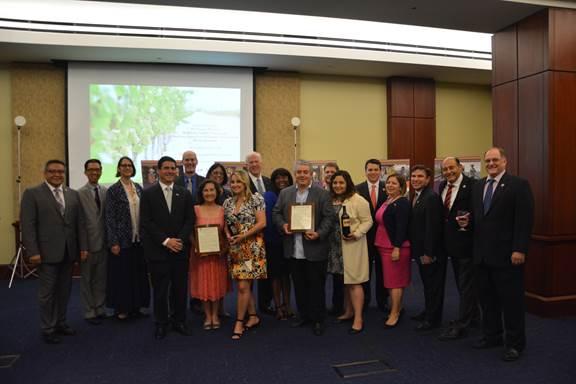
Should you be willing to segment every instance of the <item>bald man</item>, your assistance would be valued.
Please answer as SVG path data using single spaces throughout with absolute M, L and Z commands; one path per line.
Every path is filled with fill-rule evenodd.
M 199 186 L 204 180 L 205 178 L 201 176 L 196 173 L 196 169 L 198 162 L 197 154 L 193 151 L 189 150 L 184 152 L 182 156 L 182 161 L 184 172 L 184 174 L 179 176 L 176 180 L 174 184 L 185 187 L 191 194 L 193 203 L 196 204 L 197 198 L 197 190 Z

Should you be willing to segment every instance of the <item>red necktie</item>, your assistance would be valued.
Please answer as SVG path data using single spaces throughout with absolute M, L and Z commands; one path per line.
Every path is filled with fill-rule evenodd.
M 448 184 L 448 189 L 445 196 L 444 203 L 445 212 L 445 216 L 448 216 L 449 210 L 450 212 L 451 199 L 453 184 Z
M 370 196 L 371 202 L 374 209 L 376 209 L 377 202 L 376 195 L 376 185 L 373 184 L 371 187 Z

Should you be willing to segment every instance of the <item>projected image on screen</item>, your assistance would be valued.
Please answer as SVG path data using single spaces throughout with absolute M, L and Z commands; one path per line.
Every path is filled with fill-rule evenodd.
M 198 162 L 196 172 L 203 176 L 215 161 L 240 161 L 254 149 L 253 128 L 253 74 L 251 69 L 245 68 L 202 67 L 198 66 L 90 63 L 68 63 L 68 96 L 67 155 L 70 187 L 79 188 L 86 183 L 83 165 L 88 158 L 98 158 L 103 164 L 103 175 L 99 182 L 108 185 L 117 181 L 116 164 L 123 155 L 132 158 L 136 166 L 135 182 L 143 183 L 142 167 L 146 164 L 152 164 L 163 156 L 170 156 L 179 161 L 185 151 L 192 150 L 197 154 Z
M 130 156 L 137 165 L 143 160 L 155 160 L 166 154 L 171 154 L 177 158 L 194 143 L 194 150 L 206 155 L 217 154 L 220 160 L 234 160 L 240 158 L 240 149 L 238 144 L 240 133 L 240 89 L 185 87 L 90 84 L 90 133 L 91 139 L 90 156 L 102 160 L 104 170 L 101 182 L 107 184 L 116 181 L 116 162 L 122 155 Z M 229 158 L 222 158 L 224 153 Z

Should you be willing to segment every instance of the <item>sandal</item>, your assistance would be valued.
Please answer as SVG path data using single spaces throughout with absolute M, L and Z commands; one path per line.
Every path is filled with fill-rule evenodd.
M 215 330 L 220 329 L 221 325 L 221 323 L 219 322 L 216 322 L 212 323 L 212 329 Z
M 203 329 L 207 331 L 212 329 L 213 328 L 213 324 L 210 322 L 204 322 L 203 325 Z
M 239 340 L 243 335 L 243 333 L 245 328 L 244 326 L 242 333 L 233 332 L 232 337 L 233 340 Z M 244 320 L 242 319 L 238 319 L 237 318 L 236 323 L 239 323 L 244 324 Z
M 249 326 L 247 325 L 245 325 L 245 329 L 248 330 L 252 330 L 258 327 L 261 323 L 261 321 L 257 314 L 253 313 L 255 314 L 248 314 L 249 318 L 250 318 L 254 317 L 258 319 L 258 322 Z

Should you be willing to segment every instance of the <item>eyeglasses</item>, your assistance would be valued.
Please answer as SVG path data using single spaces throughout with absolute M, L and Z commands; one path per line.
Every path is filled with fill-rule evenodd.
M 66 172 L 63 170 L 54 170 L 50 169 L 45 171 L 48 173 L 51 174 L 63 174 Z

